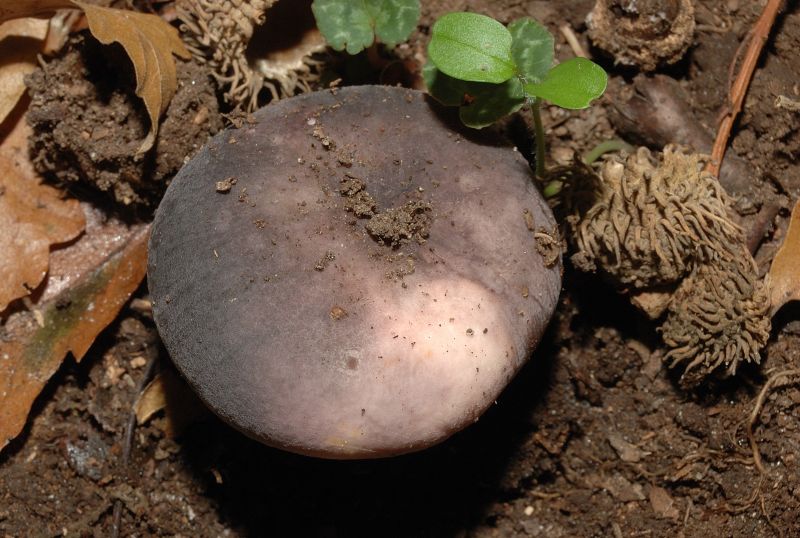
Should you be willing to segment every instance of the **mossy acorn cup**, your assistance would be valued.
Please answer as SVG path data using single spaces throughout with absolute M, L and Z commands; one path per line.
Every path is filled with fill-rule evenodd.
M 541 240 L 555 225 L 553 215 L 533 185 L 527 161 L 511 148 L 465 128 L 420 91 L 366 85 L 303 95 L 263 107 L 239 128 L 218 134 L 175 177 L 158 209 L 152 231 L 148 273 L 157 327 L 175 364 L 206 404 L 226 422 L 265 444 L 301 454 L 338 459 L 378 458 L 420 450 L 435 444 L 477 420 L 532 354 L 556 306 L 561 284 L 561 252 Z

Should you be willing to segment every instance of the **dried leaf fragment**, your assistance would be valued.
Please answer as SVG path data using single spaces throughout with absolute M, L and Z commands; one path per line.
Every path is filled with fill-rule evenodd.
M 34 18 L 23 18 L 0 23 L 0 56 L 3 60 L 0 64 L 0 124 L 9 115 L 25 92 L 24 76 L 36 69 L 37 54 L 42 50 L 44 39 L 47 33 L 48 21 Z
M 665 489 L 657 486 L 651 486 L 649 494 L 649 498 L 651 506 L 658 517 L 668 519 L 677 519 L 680 514 L 678 510 L 675 506 L 675 502 Z
M 173 54 L 185 59 L 190 59 L 190 54 L 181 41 L 177 31 L 162 19 L 155 15 L 95 6 L 84 2 L 72 1 L 86 13 L 91 33 L 103 44 L 120 43 L 133 62 L 137 83 L 136 94 L 143 99 L 151 121 L 150 131 L 137 151 L 138 155 L 145 154 L 153 145 L 158 132 L 159 119 L 177 90 L 177 75 Z
M 0 312 L 4 311 L 11 301 L 26 296 L 41 283 L 48 270 L 51 245 L 67 242 L 75 238 L 83 231 L 85 223 L 83 213 L 77 200 L 64 198 L 61 192 L 52 187 L 41 184 L 39 176 L 34 172 L 27 155 L 27 140 L 31 130 L 24 118 L 20 118 L 0 144 L 0 254 Z
M 788 229 L 782 244 L 775 256 L 769 271 L 768 278 L 770 289 L 771 312 L 773 316 L 787 301 L 800 300 L 800 201 L 798 201 L 793 208 Z
M 21 18 L 34 16 L 54 12 L 56 9 L 73 7 L 71 0 L 4 0 L 0 6 L 0 22 Z
M 148 384 L 135 404 L 134 409 L 138 424 L 143 424 L 147 422 L 157 413 L 163 410 L 165 414 L 165 420 L 163 424 L 165 435 L 169 438 L 173 438 L 179 435 L 194 421 L 208 412 L 192 390 L 178 375 L 173 369 L 167 369 L 158 373 L 154 379 Z
M 32 404 L 48 380 L 57 371 L 68 351 L 78 360 L 84 356 L 98 334 L 112 321 L 145 276 L 149 226 L 142 225 L 128 226 L 112 219 L 104 221 L 99 212 L 83 205 L 90 218 L 86 234 L 76 243 L 53 253 L 47 282 L 33 309 L 11 313 L 0 331 L 0 451 L 23 429 Z
M 623 461 L 631 463 L 635 463 L 640 461 L 652 453 L 641 449 L 635 445 L 625 440 L 623 436 L 615 431 L 608 434 L 608 439 L 609 443 Z

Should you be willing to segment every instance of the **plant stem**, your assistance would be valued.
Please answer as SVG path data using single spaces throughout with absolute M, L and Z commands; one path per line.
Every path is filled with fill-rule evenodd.
M 534 123 L 536 148 L 535 163 L 535 173 L 538 178 L 543 178 L 546 172 L 545 159 L 546 148 L 545 147 L 545 136 L 540 111 L 540 101 L 537 97 L 529 101 Z
M 619 151 L 623 150 L 632 153 L 635 148 L 623 140 L 619 139 L 612 139 L 600 143 L 585 155 L 582 160 L 585 165 L 590 165 L 594 162 L 601 156 L 606 153 L 614 151 Z

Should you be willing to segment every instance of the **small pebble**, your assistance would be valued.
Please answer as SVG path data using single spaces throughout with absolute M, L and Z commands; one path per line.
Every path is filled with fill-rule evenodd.
M 526 506 L 524 510 L 524 514 L 527 516 L 531 516 L 533 514 L 534 510 L 532 506 Z
M 216 182 L 216 191 L 220 193 L 228 193 L 232 188 L 232 186 L 236 184 L 237 181 L 235 177 L 230 177 L 223 180 Z

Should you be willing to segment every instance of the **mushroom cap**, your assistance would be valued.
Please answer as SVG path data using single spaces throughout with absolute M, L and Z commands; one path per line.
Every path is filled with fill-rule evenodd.
M 528 163 L 514 149 L 482 140 L 480 134 L 467 132 L 422 92 L 398 88 L 366 86 L 313 93 L 281 101 L 256 111 L 250 123 L 217 135 L 175 177 L 158 209 L 152 230 L 148 275 L 157 326 L 174 363 L 208 406 L 229 424 L 265 444 L 301 454 L 338 459 L 375 458 L 416 451 L 438 443 L 478 419 L 527 360 L 540 339 L 557 303 L 561 280 L 560 252 L 546 249 L 546 231 L 556 229 L 553 215 L 533 185 Z M 375 207 L 373 216 L 353 200 L 367 192 Z M 368 227 L 381 219 L 390 224 L 390 233 Z

